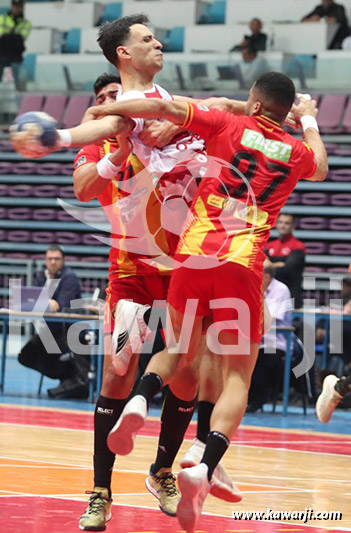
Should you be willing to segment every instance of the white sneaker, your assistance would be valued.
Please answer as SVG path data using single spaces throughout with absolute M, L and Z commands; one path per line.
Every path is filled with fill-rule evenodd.
M 135 437 L 137 433 L 144 425 L 147 415 L 147 403 L 145 398 L 140 395 L 136 395 L 127 403 L 119 419 L 108 435 L 107 442 L 109 449 L 114 453 L 120 455 L 128 455 L 133 450 Z
M 112 337 L 111 351 L 112 361 L 116 374 L 121 376 L 125 375 L 128 369 L 133 353 L 140 353 L 148 328 L 143 318 L 145 312 L 151 307 L 147 305 L 143 305 L 123 299 L 118 302 L 116 309 L 114 330 Z
M 202 463 L 192 468 L 187 468 L 181 471 L 178 476 L 178 485 L 181 492 L 181 498 L 178 504 L 177 511 L 178 520 L 182 528 L 187 532 L 194 532 L 198 521 L 201 515 L 203 504 L 210 490 L 210 484 L 207 478 L 208 466 Z
M 336 375 L 329 375 L 324 379 L 323 384 L 322 391 L 316 402 L 316 411 L 318 419 L 323 423 L 327 423 L 330 419 L 335 409 L 340 402 L 344 397 L 335 390 L 335 385 L 339 379 Z
M 223 464 L 219 463 L 215 469 L 210 483 L 211 487 L 210 491 L 211 495 L 226 501 L 235 503 L 242 500 L 242 496 L 238 488 L 232 481 Z M 205 448 L 205 444 L 195 437 L 193 444 L 186 453 L 180 464 L 182 468 L 189 468 L 198 465 L 202 459 Z

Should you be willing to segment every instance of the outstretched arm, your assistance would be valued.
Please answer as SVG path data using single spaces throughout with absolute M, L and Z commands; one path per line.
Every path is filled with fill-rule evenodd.
M 174 123 L 175 124 L 183 124 L 187 114 L 188 104 L 184 101 L 168 101 L 156 98 L 152 98 L 148 99 L 143 99 L 127 100 L 102 106 L 94 106 L 89 109 L 90 117 L 94 119 L 107 116 L 108 115 L 120 115 L 124 117 L 139 118 L 162 118 Z M 83 127 L 89 123 L 85 123 Z

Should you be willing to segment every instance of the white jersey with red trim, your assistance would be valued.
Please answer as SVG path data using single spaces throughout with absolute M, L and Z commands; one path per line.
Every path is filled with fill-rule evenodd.
M 135 127 L 132 133 L 131 138 L 134 153 L 142 163 L 150 172 L 158 174 L 163 174 L 171 171 L 183 161 L 188 160 L 192 151 L 201 152 L 205 151 L 204 142 L 198 135 L 188 131 L 180 131 L 172 140 L 169 144 L 162 148 L 151 148 L 147 146 L 139 139 L 139 135 L 144 127 L 145 119 L 134 118 Z M 117 101 L 145 98 L 159 98 L 170 101 L 174 98 L 164 89 L 155 83 L 152 88 L 143 92 L 136 90 L 131 90 L 124 93 L 121 89 L 117 96 Z

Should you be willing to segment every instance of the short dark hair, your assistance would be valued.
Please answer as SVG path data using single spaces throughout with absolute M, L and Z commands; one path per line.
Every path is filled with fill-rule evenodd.
M 266 72 L 258 77 L 254 85 L 254 89 L 260 92 L 272 110 L 279 120 L 283 121 L 290 110 L 295 98 L 295 87 L 293 81 L 287 76 L 279 72 Z
M 96 80 L 94 84 L 94 92 L 96 96 L 100 91 L 102 89 L 107 85 L 111 83 L 116 83 L 120 84 L 121 80 L 119 76 L 115 75 L 116 74 L 103 73 L 103 74 L 99 76 Z
M 146 25 L 150 22 L 148 16 L 141 13 L 122 17 L 111 22 L 107 22 L 100 26 L 97 40 L 107 60 L 114 65 L 118 65 L 118 59 L 116 51 L 117 47 L 124 45 L 130 34 L 130 27 L 136 24 L 141 24 Z
M 57 244 L 52 244 L 47 248 L 46 252 L 51 251 L 59 251 L 62 255 L 63 258 L 65 255 L 63 249 Z

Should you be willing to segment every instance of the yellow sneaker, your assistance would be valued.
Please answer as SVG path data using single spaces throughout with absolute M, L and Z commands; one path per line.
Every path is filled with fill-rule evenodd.
M 177 508 L 181 495 L 175 483 L 176 478 L 172 473 L 170 468 L 161 468 L 155 475 L 152 470 L 154 465 L 151 465 L 149 476 L 146 479 L 145 484 L 150 493 L 154 495 L 159 501 L 159 509 L 169 516 L 176 516 Z
M 111 518 L 112 514 L 111 510 L 112 500 L 109 496 L 108 489 L 103 487 L 94 487 L 94 491 L 86 491 L 86 494 L 91 494 L 88 506 L 81 518 L 79 522 L 79 529 L 87 531 L 104 531 L 106 528 L 106 524 Z

